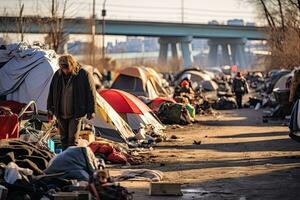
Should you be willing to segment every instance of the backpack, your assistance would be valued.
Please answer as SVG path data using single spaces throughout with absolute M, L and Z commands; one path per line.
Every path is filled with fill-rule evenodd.
M 242 93 L 246 92 L 245 84 L 244 79 L 240 78 L 235 78 L 233 84 L 234 84 L 233 86 L 234 92 Z

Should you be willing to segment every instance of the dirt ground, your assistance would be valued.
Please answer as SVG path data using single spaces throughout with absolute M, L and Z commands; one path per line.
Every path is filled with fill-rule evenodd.
M 134 199 L 141 200 L 154 199 L 152 200 L 165 199 L 236 199 L 240 200 L 257 199 L 279 199 L 300 199 L 300 144 L 295 142 L 288 137 L 288 128 L 282 124 L 278 123 L 262 124 L 262 118 L 263 112 L 250 109 L 224 111 L 215 117 L 201 116 L 198 117 L 199 122 L 190 126 L 186 126 L 176 129 L 168 128 L 167 133 L 168 136 L 175 135 L 182 140 L 174 142 L 163 142 L 152 151 L 153 156 L 145 165 L 117 168 L 110 169 L 112 175 L 116 175 L 127 168 L 143 168 L 161 170 L 164 174 L 164 180 L 166 181 L 182 183 L 182 188 L 183 196 L 179 197 L 167 197 L 163 196 L 155 197 L 148 195 L 149 187 L 149 183 L 145 181 L 130 181 L 122 182 L 121 185 L 128 187 L 129 191 L 134 191 Z M 201 141 L 200 145 L 193 144 L 195 141 Z

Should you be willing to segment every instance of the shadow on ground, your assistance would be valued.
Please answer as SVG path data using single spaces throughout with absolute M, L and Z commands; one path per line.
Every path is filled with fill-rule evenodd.
M 282 151 L 299 151 L 300 149 L 300 144 L 295 142 L 289 138 L 285 138 L 283 139 L 274 139 L 266 140 L 242 142 L 222 143 L 210 143 L 197 145 L 193 144 L 189 145 L 175 145 L 157 146 L 156 149 L 170 149 L 171 152 L 173 148 L 178 150 L 182 149 L 207 150 L 207 149 L 221 152 L 260 152 L 265 151 L 263 152 Z
M 261 127 L 273 125 L 286 125 L 284 120 L 273 121 L 269 123 L 263 123 L 263 110 L 243 109 L 236 109 L 238 110 L 233 110 L 221 111 L 222 115 L 218 117 L 208 120 L 202 121 L 200 117 L 199 119 L 200 120 L 196 122 L 196 125 L 217 126 L 259 126 Z M 231 120 L 223 120 L 228 116 L 230 116 Z

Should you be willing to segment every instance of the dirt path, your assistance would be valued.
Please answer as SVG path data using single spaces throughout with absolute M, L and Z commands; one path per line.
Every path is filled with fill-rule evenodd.
M 148 195 L 148 190 L 149 186 L 147 182 L 137 181 L 130 181 L 122 182 L 123 185 L 135 192 L 134 199 L 237 199 L 241 200 L 256 199 L 300 199 L 300 144 L 294 142 L 288 136 L 288 128 L 279 124 L 278 125 L 262 124 L 262 111 L 256 111 L 247 109 L 222 112 L 218 117 L 199 117 L 200 122 L 191 126 L 175 129 L 168 129 L 167 135 L 175 135 L 183 141 L 167 142 L 161 144 L 153 150 L 154 157 L 150 162 L 143 166 L 139 166 L 136 168 L 158 169 L 164 173 L 164 180 L 183 183 L 183 191 L 184 195 L 181 197 L 153 197 Z M 113 175 L 118 174 L 125 169 L 110 169 Z M 194 140 L 201 141 L 200 145 L 193 144 Z

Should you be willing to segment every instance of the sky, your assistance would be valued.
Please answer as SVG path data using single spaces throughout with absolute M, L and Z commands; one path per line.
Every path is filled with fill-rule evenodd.
M 149 0 L 106 0 L 107 19 L 130 20 L 180 22 L 189 23 L 207 23 L 212 20 L 216 20 L 220 23 L 225 23 L 229 19 L 244 19 L 245 22 L 256 22 L 258 25 L 260 22 L 257 17 L 257 13 L 253 5 L 249 4 L 247 0 Z M 50 4 L 51 0 L 0 0 L 0 14 L 5 12 L 9 15 L 16 15 L 19 10 L 19 2 L 24 3 L 24 15 L 36 15 L 47 16 L 50 12 Z M 92 4 L 93 0 L 68 0 L 66 16 L 71 17 L 80 17 L 87 18 L 92 15 Z M 96 15 L 99 19 L 101 16 L 101 11 L 104 0 L 96 0 Z M 108 37 L 108 41 L 115 40 L 115 37 Z M 57 0 L 62 7 L 63 0 Z M 122 41 L 122 36 L 118 38 Z
M 202 23 L 211 20 L 216 20 L 223 22 L 228 19 L 237 18 L 242 18 L 246 21 L 255 22 L 256 12 L 253 6 L 249 4 L 247 0 L 150 0 L 106 0 L 107 17 L 112 19 L 137 20 L 166 21 L 182 21 L 182 6 L 183 4 L 184 21 L 197 23 L 198 22 Z M 0 0 L 0 8 L 3 12 L 4 8 L 10 14 L 17 14 L 19 9 L 18 7 L 19 2 L 24 3 L 24 14 L 38 15 L 46 15 L 50 13 L 50 7 L 51 0 Z M 72 17 L 89 17 L 92 13 L 92 4 L 93 0 L 68 0 L 67 16 Z M 104 0 L 95 0 L 96 4 L 96 15 L 100 17 L 103 3 Z M 63 0 L 57 0 L 61 6 L 62 7 Z

